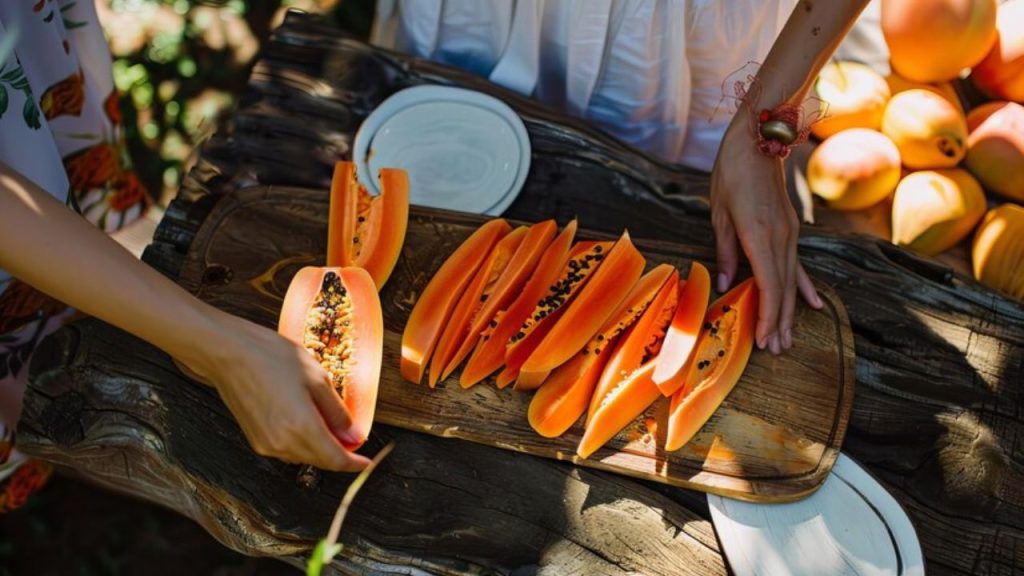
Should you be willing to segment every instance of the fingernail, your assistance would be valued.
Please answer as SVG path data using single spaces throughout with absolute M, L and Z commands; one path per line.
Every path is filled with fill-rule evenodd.
M 724 273 L 719 273 L 717 277 L 717 290 L 719 293 L 723 293 L 727 291 L 729 286 L 729 280 L 728 276 Z
M 757 340 L 757 345 L 760 350 L 761 350 L 765 349 L 766 343 L 766 339 L 763 337 Z
M 779 342 L 779 338 L 777 334 L 776 334 L 771 337 L 770 342 L 770 349 L 772 353 L 777 355 L 781 353 L 780 343 Z
M 823 306 L 823 302 L 818 294 L 814 294 L 815 307 L 818 308 L 822 308 Z
M 788 328 L 784 331 L 783 338 L 783 344 L 786 349 L 791 348 L 792 344 L 792 330 Z
M 352 445 L 361 443 L 362 439 L 349 429 L 349 430 L 336 431 L 335 434 L 339 441 L 346 445 Z

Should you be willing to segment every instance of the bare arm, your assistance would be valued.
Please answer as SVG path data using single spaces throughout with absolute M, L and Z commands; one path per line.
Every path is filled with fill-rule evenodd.
M 354 470 L 366 466 L 367 459 L 344 451 L 336 437 L 344 437 L 350 422 L 346 410 L 331 387 L 326 373 L 304 350 L 267 329 L 225 313 L 198 300 L 154 270 L 135 259 L 129 252 L 9 167 L 0 162 L 0 266 L 24 282 L 76 308 L 130 332 L 160 348 L 206 380 L 212 382 L 258 452 L 285 460 L 307 463 L 334 470 Z
M 712 175 L 711 200 L 719 267 L 718 289 L 723 292 L 735 279 L 740 247 L 748 257 L 760 291 L 759 314 L 755 337 L 759 348 L 768 347 L 774 354 L 792 345 L 791 334 L 797 290 L 814 308 L 823 305 L 797 258 L 797 245 L 800 223 L 787 195 L 782 160 L 762 155 L 756 148 L 749 122 L 751 111 L 743 105 L 737 113 L 725 134 Z M 869 0 L 800 0 L 757 75 L 761 90 L 758 108 L 772 108 L 784 103 L 798 104 L 805 99 L 817 75 L 867 4 Z

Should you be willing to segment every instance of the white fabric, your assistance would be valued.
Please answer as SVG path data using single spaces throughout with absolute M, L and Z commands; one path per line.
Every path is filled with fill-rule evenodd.
M 722 81 L 749 62 L 763 61 L 794 5 L 796 0 L 380 0 L 372 37 L 374 43 L 469 70 L 502 85 L 593 122 L 618 137 L 673 162 L 677 162 L 710 171 L 720 140 L 734 108 L 723 102 Z

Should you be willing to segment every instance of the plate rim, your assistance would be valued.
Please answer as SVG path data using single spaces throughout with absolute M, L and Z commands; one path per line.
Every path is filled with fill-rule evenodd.
M 926 563 L 917 531 L 905 508 L 878 480 L 872 473 L 847 454 L 841 451 L 829 475 L 835 474 L 837 479 L 859 494 L 884 524 L 894 545 L 900 568 L 899 576 L 923 576 L 926 572 L 925 567 Z M 734 572 L 738 567 L 729 554 L 729 548 L 721 535 L 720 525 L 734 523 L 726 512 L 724 504 L 729 498 L 707 492 L 707 497 L 712 523 L 723 554 Z M 823 493 L 820 489 L 806 499 L 793 502 L 774 504 L 757 504 L 740 500 L 734 500 L 742 505 L 762 506 L 769 515 L 772 507 L 795 506 L 802 505 Z
M 490 207 L 479 214 L 491 216 L 500 216 L 516 198 L 524 185 L 531 165 L 532 146 L 523 119 L 507 104 L 494 96 L 465 88 L 432 84 L 414 86 L 397 91 L 377 105 L 363 121 L 357 130 L 352 145 L 352 160 L 356 167 L 357 180 L 373 194 L 380 194 L 375 181 L 371 176 L 367 153 L 380 127 L 395 114 L 411 106 L 431 101 L 445 101 L 471 105 L 493 112 L 510 126 L 519 146 L 520 156 L 516 175 L 510 187 L 503 192 Z

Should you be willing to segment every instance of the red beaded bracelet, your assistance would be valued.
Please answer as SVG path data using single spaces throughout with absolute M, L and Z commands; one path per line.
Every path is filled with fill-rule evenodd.
M 792 148 L 806 142 L 809 136 L 811 125 L 823 117 L 824 111 L 820 109 L 824 103 L 818 98 L 809 98 L 798 104 L 784 103 L 770 109 L 764 108 L 757 112 L 761 93 L 761 86 L 756 76 L 758 63 L 751 62 L 729 76 L 723 83 L 723 99 L 732 98 L 737 102 L 736 113 L 745 104 L 750 111 L 751 129 L 758 150 L 767 156 L 785 159 L 790 153 Z M 725 87 L 732 84 L 732 96 L 728 95 Z

